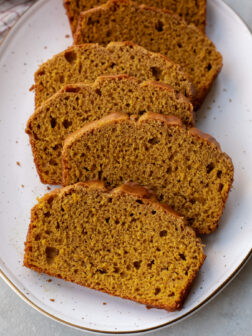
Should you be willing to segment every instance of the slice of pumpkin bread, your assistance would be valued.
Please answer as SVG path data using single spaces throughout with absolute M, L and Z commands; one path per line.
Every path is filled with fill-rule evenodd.
M 62 184 L 62 175 L 61 154 L 63 143 L 67 135 L 82 127 L 88 122 L 96 120 L 113 112 L 120 111 L 124 113 L 140 115 L 149 110 L 163 114 L 171 114 L 180 117 L 185 124 L 189 126 L 193 124 L 193 109 L 192 105 L 187 98 L 180 94 L 175 92 L 170 86 L 160 83 L 151 81 L 141 83 L 138 79 L 125 75 L 109 76 L 99 77 L 93 84 L 73 84 L 65 87 L 40 106 L 30 118 L 27 124 L 26 131 L 29 135 L 35 162 L 40 178 L 43 183 L 54 184 Z
M 128 0 L 109 0 L 106 4 L 81 13 L 78 28 L 75 35 L 75 44 L 88 43 L 98 43 L 102 45 L 106 45 L 111 41 L 131 41 L 151 51 L 160 53 L 165 55 L 178 64 L 187 72 L 196 90 L 196 97 L 194 103 L 195 108 L 200 105 L 222 67 L 222 56 L 216 49 L 213 43 L 198 29 L 193 25 L 188 25 L 179 17 L 171 12 L 136 4 Z
M 35 105 L 38 106 L 63 87 L 68 84 L 84 82 L 93 82 L 98 77 L 104 75 L 110 75 L 127 74 L 138 78 L 142 81 L 149 80 L 159 81 L 172 86 L 177 91 L 192 99 L 194 92 L 192 85 L 187 76 L 181 69 L 181 67 L 162 55 L 152 53 L 130 42 L 119 42 L 115 43 L 110 43 L 106 48 L 95 44 L 89 44 L 73 46 L 58 54 L 40 66 L 35 75 Z
M 222 151 L 214 139 L 194 128 L 186 129 L 178 118 L 154 113 L 146 113 L 137 120 L 136 116 L 129 116 L 117 112 L 98 121 L 88 124 L 68 137 L 65 142 L 62 153 L 63 163 L 63 184 L 66 185 L 96 179 L 102 180 L 112 187 L 117 186 L 125 181 L 135 182 L 147 187 L 155 192 L 159 200 L 168 204 L 186 218 L 188 222 L 199 234 L 208 234 L 216 229 L 233 181 L 233 167 L 231 159 Z
M 24 265 L 36 271 L 46 273 L 81 285 L 145 304 L 153 307 L 166 309 L 172 311 L 181 308 L 193 281 L 204 261 L 203 247 L 201 241 L 190 227 L 186 226 L 184 219 L 174 212 L 168 206 L 158 203 L 153 195 L 144 188 L 131 184 L 127 184 L 111 191 L 106 190 L 102 184 L 97 182 L 86 184 L 80 183 L 73 186 L 55 190 L 44 196 L 31 211 L 31 219 L 25 247 Z
M 144 3 L 146 5 L 153 7 L 171 10 L 172 11 L 182 17 L 186 20 L 188 24 L 192 23 L 199 27 L 203 31 L 205 31 L 206 19 L 206 0 L 148 0 L 134 0 L 134 2 L 140 5 Z M 73 34 L 76 30 L 77 26 L 80 12 L 85 11 L 92 8 L 106 3 L 106 0 L 64 0 L 64 5 L 70 24 Z

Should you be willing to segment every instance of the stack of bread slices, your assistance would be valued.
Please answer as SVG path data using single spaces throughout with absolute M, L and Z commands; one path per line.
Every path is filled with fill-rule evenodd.
M 64 186 L 45 195 L 31 211 L 31 220 L 26 241 L 24 265 L 36 271 L 46 273 L 78 284 L 169 311 L 181 308 L 190 288 L 205 258 L 202 241 L 197 234 L 209 234 L 216 229 L 232 184 L 234 171 L 231 159 L 223 152 L 215 139 L 194 127 L 194 111 L 199 108 L 222 66 L 222 57 L 213 44 L 205 35 L 206 13 L 206 1 L 170 0 L 108 0 L 64 0 L 74 39 L 74 44 L 41 65 L 35 74 L 35 111 L 28 120 L 26 131 L 29 135 L 36 168 L 42 183 Z

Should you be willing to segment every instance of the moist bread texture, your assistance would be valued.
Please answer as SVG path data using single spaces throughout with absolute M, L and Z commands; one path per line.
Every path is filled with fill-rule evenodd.
M 29 135 L 35 162 L 40 178 L 43 183 L 54 184 L 62 184 L 62 172 L 61 155 L 63 143 L 67 135 L 82 127 L 88 122 L 97 120 L 113 112 L 119 111 L 131 115 L 140 115 L 149 110 L 162 114 L 175 115 L 181 118 L 184 123 L 188 126 L 192 126 L 193 122 L 193 107 L 189 100 L 182 95 L 176 92 L 169 86 L 158 82 L 150 81 L 141 83 L 138 79 L 124 75 L 110 76 L 99 77 L 93 84 L 77 84 L 67 85 L 38 108 L 30 118 L 27 124 L 26 131 Z
M 146 113 L 138 119 L 134 116 L 130 117 L 124 114 L 116 113 L 85 126 L 68 137 L 65 142 L 62 153 L 63 163 L 63 184 L 66 185 L 96 179 L 102 180 L 112 187 L 118 186 L 125 181 L 138 183 L 151 189 L 157 196 L 159 200 L 168 204 L 187 219 L 188 223 L 200 234 L 207 234 L 213 232 L 216 228 L 224 207 L 233 179 L 233 167 L 231 159 L 222 151 L 216 141 L 211 137 L 194 128 L 189 130 L 183 127 L 179 118 L 152 113 Z
M 167 9 L 172 11 L 178 15 L 184 18 L 188 24 L 192 23 L 205 32 L 206 18 L 206 0 L 142 0 L 134 0 L 134 2 L 140 5 L 144 3 L 145 5 L 158 8 Z M 85 11 L 94 7 L 99 6 L 107 2 L 106 0 L 64 0 L 64 4 L 73 34 L 76 30 L 77 26 L 80 12 Z
M 88 184 L 80 183 L 72 186 L 55 190 L 41 198 L 38 203 L 31 211 L 31 219 L 25 247 L 24 265 L 36 271 L 46 273 L 81 285 L 145 304 L 153 307 L 166 309 L 172 311 L 181 307 L 193 281 L 205 259 L 201 241 L 190 227 L 186 226 L 184 219 L 174 212 L 168 206 L 158 203 L 153 195 L 144 188 L 131 184 L 123 185 L 111 191 L 106 190 L 100 182 L 92 182 Z
M 35 75 L 35 104 L 37 108 L 47 99 L 66 85 L 83 82 L 91 82 L 95 81 L 97 77 L 104 75 L 112 75 L 125 74 L 139 78 L 141 81 L 150 80 L 158 81 L 170 85 L 177 91 L 183 94 L 192 100 L 195 92 L 186 74 L 182 71 L 181 67 L 162 55 L 156 54 L 148 51 L 130 42 L 118 42 L 111 43 L 106 47 L 99 46 L 98 44 L 89 44 L 73 46 L 58 54 L 40 66 Z
M 216 49 L 213 43 L 198 29 L 193 25 L 187 25 L 185 21 L 171 12 L 136 4 L 128 0 L 109 0 L 106 4 L 81 13 L 77 30 L 74 38 L 75 44 L 88 43 L 98 43 L 105 46 L 111 41 L 131 41 L 153 52 L 157 52 L 165 55 L 178 64 L 187 72 L 196 90 L 196 96 L 193 103 L 195 107 L 199 107 L 212 84 L 222 67 L 222 56 Z

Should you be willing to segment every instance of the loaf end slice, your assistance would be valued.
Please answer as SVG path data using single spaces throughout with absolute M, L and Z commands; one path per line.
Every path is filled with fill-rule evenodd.
M 216 49 L 213 43 L 198 29 L 193 25 L 189 25 L 182 19 L 170 11 L 139 5 L 128 0 L 109 0 L 106 4 L 81 13 L 77 30 L 74 38 L 75 44 L 88 43 L 98 43 L 105 46 L 111 41 L 131 41 L 153 52 L 157 52 L 167 56 L 176 63 L 181 65 L 184 70 L 189 76 L 196 90 L 196 96 L 194 102 L 195 108 L 199 107 L 210 88 L 214 80 L 222 68 L 222 56 Z
M 66 138 L 62 152 L 63 166 L 63 185 L 95 179 L 104 180 L 110 187 L 115 187 L 125 181 L 136 182 L 153 190 L 160 201 L 164 201 L 185 217 L 190 225 L 200 234 L 208 234 L 215 230 L 225 205 L 233 180 L 234 169 L 231 159 L 220 148 L 216 140 L 194 128 L 187 130 L 178 118 L 152 113 L 146 113 L 139 118 L 118 113 L 108 116 L 85 126 Z
M 24 265 L 28 268 L 70 281 L 80 285 L 132 300 L 157 308 L 161 308 L 170 311 L 180 309 L 193 281 L 205 259 L 202 243 L 191 228 L 185 225 L 185 220 L 168 207 L 157 202 L 154 196 L 145 189 L 134 184 L 128 184 L 109 191 L 99 182 L 92 182 L 87 184 L 81 183 L 54 191 L 41 198 L 31 212 L 31 219 L 25 247 Z
M 66 85 L 84 82 L 94 82 L 97 77 L 104 75 L 112 75 L 125 74 L 136 77 L 142 81 L 153 80 L 167 84 L 171 86 L 177 91 L 188 97 L 192 101 L 195 91 L 187 75 L 182 71 L 181 67 L 162 55 L 156 54 L 148 51 L 130 42 L 118 42 L 111 43 L 106 47 L 99 46 L 98 44 L 88 44 L 71 47 L 56 55 L 51 59 L 41 65 L 35 74 L 35 104 L 37 108 L 46 100 Z

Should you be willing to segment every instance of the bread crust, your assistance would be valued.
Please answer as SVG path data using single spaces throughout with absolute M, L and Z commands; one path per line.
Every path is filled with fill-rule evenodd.
M 195 114 L 193 108 L 193 106 L 188 98 L 179 92 L 178 92 L 170 85 L 164 83 L 151 80 L 142 81 L 135 77 L 124 74 L 120 74 L 116 75 L 106 75 L 97 77 L 93 83 L 87 83 L 83 82 L 71 84 L 67 84 L 52 96 L 42 103 L 43 104 L 34 110 L 33 114 L 29 118 L 27 122 L 25 131 L 29 136 L 31 133 L 29 126 L 31 122 L 38 114 L 42 112 L 42 107 L 47 104 L 61 94 L 67 92 L 78 92 L 79 89 L 84 88 L 88 89 L 89 87 L 94 89 L 98 87 L 103 81 L 110 80 L 121 81 L 119 80 L 127 79 L 136 83 L 141 87 L 148 87 L 161 89 L 165 91 L 170 92 L 174 94 L 176 99 L 186 104 L 190 105 L 190 112 L 192 115 L 192 126 L 194 125 L 195 119 Z
M 106 75 L 97 77 L 93 83 L 85 82 L 75 83 L 71 84 L 67 84 L 63 87 L 57 92 L 46 100 L 42 105 L 35 109 L 34 113 L 30 116 L 27 122 L 26 130 L 25 130 L 27 134 L 31 134 L 30 131 L 29 126 L 34 117 L 40 113 L 41 113 L 42 107 L 47 104 L 62 93 L 69 92 L 78 92 L 79 89 L 84 88 L 88 89 L 89 88 L 97 88 L 103 81 L 110 80 L 121 81 L 119 80 L 127 79 L 132 81 L 138 84 L 140 88 L 143 87 L 159 88 L 165 91 L 173 93 L 176 99 L 186 104 L 190 105 L 190 112 L 192 115 L 192 126 L 194 125 L 195 119 L 195 114 L 193 109 L 193 105 L 190 102 L 189 98 L 180 93 L 175 90 L 172 86 L 162 82 L 158 82 L 153 80 L 142 81 L 135 77 L 124 74 L 119 74 L 117 75 Z
M 165 310 L 169 312 L 173 312 L 177 310 L 181 310 L 186 299 L 190 292 L 192 285 L 194 281 L 194 278 L 190 279 L 187 284 L 186 288 L 185 288 L 183 293 L 181 293 L 180 298 L 173 306 L 169 306 L 158 304 L 159 305 L 156 304 L 150 305 L 150 303 L 144 300 L 138 300 L 135 298 L 128 296 L 124 295 L 120 295 L 120 296 L 112 292 L 107 291 L 102 288 L 99 288 L 91 285 L 87 285 L 80 282 L 77 282 L 69 278 L 66 278 L 62 277 L 58 274 L 51 273 L 28 263 L 27 261 L 24 261 L 23 266 L 24 266 L 39 273 L 43 273 L 60 279 L 74 283 L 83 287 L 84 287 L 102 292 L 109 295 L 118 297 L 146 305 L 148 309 L 152 308 Z M 203 265 L 204 261 L 206 258 L 205 254 L 203 259 L 202 257 L 201 263 L 201 267 Z
M 78 282 L 71 278 L 63 277 L 59 274 L 51 273 L 44 269 L 38 267 L 29 263 L 28 256 L 29 249 L 32 245 L 32 238 L 31 236 L 33 224 L 36 220 L 36 211 L 37 205 L 34 206 L 31 211 L 31 220 L 28 231 L 25 246 L 25 252 L 23 266 L 31 269 L 37 272 L 42 273 L 72 282 L 85 287 L 103 292 L 112 296 L 116 296 L 143 304 L 149 307 L 166 310 L 170 312 L 181 309 L 184 302 L 190 290 L 192 284 L 199 270 L 203 264 L 206 257 L 203 251 L 204 246 L 201 242 L 199 238 L 196 238 L 196 234 L 192 228 L 186 225 L 185 219 L 165 204 L 158 202 L 154 194 L 150 190 L 135 183 L 126 183 L 116 188 L 112 189 L 107 188 L 102 181 L 90 181 L 85 183 L 81 182 L 74 185 L 54 190 L 43 196 L 40 200 L 46 201 L 51 198 L 61 197 L 79 188 L 91 189 L 95 189 L 108 194 L 112 197 L 119 194 L 129 194 L 133 197 L 140 200 L 144 203 L 152 206 L 159 211 L 163 211 L 179 219 L 183 220 L 187 234 L 197 239 L 199 246 L 201 246 L 201 256 L 198 271 L 195 271 L 191 278 L 189 278 L 184 290 L 181 292 L 180 297 L 173 305 L 168 306 L 154 303 L 150 305 L 150 302 L 125 295 L 118 295 L 112 292 L 107 291 L 97 286 L 93 286 L 89 284 Z
M 145 4 L 139 5 L 129 0 L 108 0 L 107 3 L 85 11 L 80 13 L 79 19 L 76 31 L 74 35 L 74 44 L 78 44 L 82 43 L 81 39 L 82 19 L 96 13 L 110 11 L 108 10 L 113 9 L 122 4 L 125 4 L 133 7 L 141 12 L 148 11 L 155 13 L 160 13 L 169 14 L 169 16 L 176 18 L 176 20 L 180 21 L 181 25 L 194 31 L 196 31 L 199 36 L 203 36 L 214 49 L 216 48 L 213 42 L 208 38 L 206 34 L 197 27 L 192 24 L 188 25 L 184 19 L 180 17 L 176 14 L 169 10 L 146 6 Z M 221 61 L 216 68 L 216 70 L 213 75 L 210 81 L 208 80 L 206 85 L 202 86 L 197 89 L 196 96 L 193 100 L 193 104 L 196 111 L 200 107 L 203 101 L 211 87 L 214 81 L 218 75 L 221 70 L 223 65 L 222 61 L 222 57 L 220 53 L 218 53 L 221 58 Z
M 73 13 L 72 10 L 72 5 L 71 7 L 72 1 L 70 0 L 63 0 L 63 4 L 65 8 L 66 12 L 66 14 L 68 17 L 73 36 L 75 32 L 77 27 L 76 26 L 76 20 L 74 20 L 74 16 L 79 16 L 80 12 L 79 10 L 78 13 Z M 206 20 L 206 0 L 200 0 L 196 2 L 196 6 L 200 9 L 201 13 L 201 19 L 202 21 L 200 25 L 197 25 L 197 26 L 201 31 L 205 32 Z M 95 6 L 93 7 L 99 6 L 99 4 L 98 4 Z M 78 19 L 77 21 L 77 26 L 78 24 Z M 197 3 L 200 2 L 200 5 Z M 157 6 L 152 6 L 155 7 Z M 188 24 L 190 23 L 189 21 Z
M 124 114 L 120 112 L 116 112 L 104 117 L 99 120 L 94 121 L 88 124 L 69 135 L 65 140 L 62 155 L 62 159 L 64 156 L 64 154 L 68 147 L 71 146 L 74 141 L 82 136 L 87 132 L 90 132 L 95 129 L 105 126 L 106 124 L 110 124 L 117 123 L 124 120 L 130 120 L 133 122 L 141 123 L 150 120 L 156 120 L 160 121 L 164 123 L 168 126 L 175 126 L 180 127 L 186 129 L 181 120 L 175 116 L 167 115 L 163 115 L 156 113 L 151 112 L 147 112 L 143 115 L 139 117 L 137 116 L 129 116 Z M 213 136 L 203 132 L 193 126 L 192 128 L 188 129 L 188 133 L 216 147 L 220 152 L 221 150 L 220 145 Z
M 97 121 L 90 123 L 68 136 L 65 140 L 62 152 L 62 162 L 63 170 L 62 177 L 63 185 L 67 184 L 67 180 L 69 165 L 67 157 L 68 150 L 76 140 L 78 140 L 87 133 L 92 132 L 98 128 L 102 128 L 106 125 L 114 125 L 123 121 L 128 121 L 139 124 L 153 120 L 157 120 L 165 124 L 169 127 L 177 127 L 185 129 L 189 136 L 192 136 L 206 143 L 212 147 L 216 148 L 217 151 L 222 153 L 230 163 L 230 166 L 232 170 L 232 179 L 229 184 L 225 196 L 223 200 L 223 205 L 219 213 L 218 219 L 208 227 L 197 233 L 204 234 L 208 234 L 213 232 L 218 226 L 218 221 L 222 214 L 224 210 L 228 195 L 233 183 L 233 177 L 234 167 L 231 159 L 226 153 L 222 152 L 221 148 L 219 144 L 216 139 L 208 134 L 202 132 L 196 128 L 186 129 L 182 123 L 180 119 L 174 116 L 169 116 L 163 115 L 156 113 L 148 112 L 143 115 L 139 117 L 135 116 L 129 116 L 118 112 L 110 115 Z M 197 231 L 197 228 L 194 229 Z
M 47 120 L 49 117 L 46 111 L 50 104 L 53 104 L 53 101 L 60 98 L 63 93 L 77 93 L 82 90 L 85 96 L 85 92 L 92 94 L 96 89 L 100 89 L 105 81 L 110 81 L 116 83 L 125 80 L 129 82 L 129 85 L 134 84 L 137 89 L 142 90 L 147 89 L 157 92 L 157 95 L 162 92 L 167 93 L 167 99 L 171 99 L 172 104 L 183 104 L 185 107 L 185 120 L 188 120 L 188 126 L 192 126 L 194 123 L 194 117 L 193 106 L 190 102 L 189 99 L 180 93 L 176 92 L 171 86 L 163 83 L 156 82 L 151 80 L 142 82 L 142 81 L 136 78 L 125 74 L 120 75 L 100 76 L 92 83 L 84 83 L 68 84 L 61 89 L 38 107 L 30 117 L 27 122 L 25 131 L 29 136 L 30 143 L 32 148 L 33 155 L 36 168 L 42 183 L 48 183 L 57 185 L 62 183 L 58 176 L 55 180 L 52 176 L 44 177 L 44 174 L 40 156 L 41 153 L 36 149 L 36 145 L 39 140 L 36 137 L 36 118 Z M 44 140 L 46 140 L 45 136 Z
M 129 47 L 131 49 L 136 50 L 140 53 L 146 57 L 146 56 L 150 59 L 154 59 L 158 58 L 163 60 L 172 67 L 175 66 L 176 70 L 185 80 L 187 84 L 187 98 L 191 101 L 195 100 L 196 91 L 188 75 L 182 68 L 182 67 L 167 57 L 159 53 L 156 53 L 149 51 L 142 47 L 129 41 L 122 42 L 111 42 L 105 47 L 101 46 L 97 43 L 90 43 L 75 45 L 71 46 L 62 52 L 55 55 L 49 60 L 41 65 L 35 73 L 34 78 L 35 84 L 32 86 L 35 91 L 35 105 L 37 109 L 41 105 L 40 98 L 40 94 L 43 88 L 40 84 L 40 73 L 45 71 L 46 64 L 54 62 L 58 58 L 63 58 L 65 54 L 74 51 L 78 53 L 79 50 L 83 52 L 94 49 L 104 50 L 105 54 L 106 52 L 112 53 L 114 48 L 118 49 L 123 48 Z M 62 87 L 66 86 L 63 83 Z

